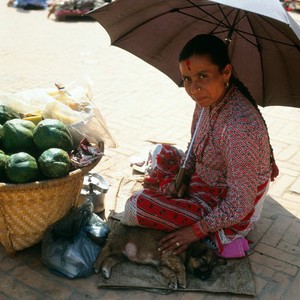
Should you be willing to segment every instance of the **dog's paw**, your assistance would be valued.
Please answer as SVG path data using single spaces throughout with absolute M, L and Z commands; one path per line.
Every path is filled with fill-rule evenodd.
M 178 285 L 179 288 L 185 289 L 187 286 L 186 282 L 179 282 Z
M 109 269 L 108 269 L 104 267 L 102 269 L 102 277 L 106 279 L 109 279 L 111 274 Z
M 170 280 L 168 284 L 168 287 L 174 290 L 176 290 L 178 287 L 177 279 L 174 279 L 174 278 Z
M 98 262 L 96 262 L 93 267 L 95 273 L 98 274 L 100 272 L 101 268 L 102 267 L 98 264 L 96 263 Z
M 187 286 L 187 282 L 185 273 L 181 274 L 178 274 L 178 287 L 181 288 L 185 289 Z
M 98 274 L 100 271 L 101 270 L 97 267 L 94 267 L 94 273 Z

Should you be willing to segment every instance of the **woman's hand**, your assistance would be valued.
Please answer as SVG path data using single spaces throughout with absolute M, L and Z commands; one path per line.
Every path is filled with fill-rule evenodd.
M 191 243 L 198 240 L 199 238 L 195 235 L 193 231 L 192 226 L 188 226 L 177 230 L 165 236 L 159 241 L 158 248 L 159 251 L 171 251 L 175 254 L 173 255 L 178 255 L 187 250 L 187 249 Z
M 181 187 L 177 191 L 175 181 L 171 181 L 173 182 L 170 182 L 167 188 L 167 192 L 169 196 L 171 196 L 175 198 L 181 198 L 188 193 L 189 185 L 185 183 L 182 183 Z

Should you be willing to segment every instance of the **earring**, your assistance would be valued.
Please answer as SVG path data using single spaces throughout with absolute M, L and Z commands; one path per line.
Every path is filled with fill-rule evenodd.
M 225 85 L 227 89 L 229 86 L 229 82 L 226 82 Z

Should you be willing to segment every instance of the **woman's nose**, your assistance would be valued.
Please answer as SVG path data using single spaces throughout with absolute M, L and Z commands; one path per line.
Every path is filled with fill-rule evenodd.
M 191 87 L 191 91 L 194 95 L 194 93 L 199 93 L 197 92 L 201 91 L 201 85 L 200 87 L 199 83 L 195 82 L 196 83 L 192 83 Z

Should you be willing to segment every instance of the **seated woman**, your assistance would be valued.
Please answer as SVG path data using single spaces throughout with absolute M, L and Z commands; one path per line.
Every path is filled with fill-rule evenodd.
M 227 47 L 223 41 L 213 35 L 197 35 L 185 45 L 179 56 L 179 67 L 186 91 L 196 104 L 191 127 L 192 136 L 196 132 L 189 157 L 186 162 L 183 184 L 177 190 L 174 182 L 183 159 L 177 149 L 166 145 L 162 146 L 156 158 L 158 164 L 145 179 L 144 189 L 131 196 L 126 203 L 122 223 L 133 226 L 140 226 L 171 232 L 158 243 L 161 251 L 170 250 L 177 254 L 185 251 L 192 242 L 198 239 L 207 239 L 214 244 L 219 255 L 225 257 L 242 257 L 248 249 L 247 235 L 254 227 L 259 218 L 270 181 L 278 175 L 278 169 L 275 163 L 265 122 L 254 100 L 246 87 L 234 76 L 233 67 L 230 62 Z M 202 114 L 201 122 L 197 125 L 200 114 Z

